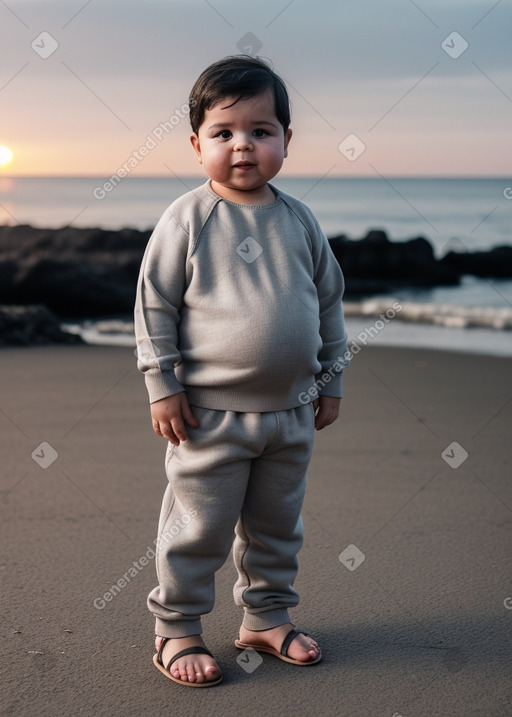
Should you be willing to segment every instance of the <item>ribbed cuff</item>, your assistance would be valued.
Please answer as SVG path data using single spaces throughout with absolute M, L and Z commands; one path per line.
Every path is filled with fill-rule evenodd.
M 201 618 L 195 618 L 188 620 L 162 620 L 156 617 L 155 632 L 156 636 L 171 638 L 180 638 L 198 634 L 202 634 Z
M 181 392 L 185 390 L 176 377 L 173 371 L 165 371 L 161 372 L 156 370 L 151 370 L 145 373 L 145 380 L 146 386 L 149 396 L 149 402 L 153 403 L 162 399 Z
M 257 613 L 251 613 L 248 608 L 244 609 L 243 627 L 249 630 L 256 631 L 266 630 L 291 622 L 287 608 L 279 608 Z
M 326 396 L 342 398 L 343 394 L 343 372 L 339 372 L 332 375 L 327 371 L 318 373 L 315 378 L 316 380 L 315 385 L 318 387 L 318 396 Z

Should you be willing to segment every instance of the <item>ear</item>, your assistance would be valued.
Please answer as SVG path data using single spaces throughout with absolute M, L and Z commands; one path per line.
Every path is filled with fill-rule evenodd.
M 291 129 L 289 128 L 285 134 L 284 141 L 284 157 L 286 158 L 288 155 L 287 148 L 293 133 Z
M 200 164 L 202 164 L 202 159 L 199 139 L 197 134 L 193 133 L 190 137 L 190 140 L 198 158 Z

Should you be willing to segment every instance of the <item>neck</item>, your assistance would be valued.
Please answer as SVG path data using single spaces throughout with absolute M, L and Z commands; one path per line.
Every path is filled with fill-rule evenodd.
M 270 204 L 275 201 L 275 197 L 274 193 L 268 184 L 266 184 L 259 188 L 245 191 L 231 188 L 220 184 L 212 180 L 210 184 L 213 191 L 226 200 L 241 204 L 253 205 L 258 204 Z

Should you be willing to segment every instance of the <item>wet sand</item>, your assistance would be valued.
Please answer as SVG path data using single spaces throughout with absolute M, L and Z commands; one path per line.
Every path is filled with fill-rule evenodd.
M 242 615 L 231 600 L 235 571 L 230 559 L 218 573 L 216 609 L 204 619 L 204 638 L 224 671 L 224 683 L 208 690 L 185 689 L 167 680 L 153 667 L 153 622 L 144 602 L 156 579 L 151 554 L 165 478 L 163 467 L 165 442 L 152 433 L 143 378 L 137 371 L 132 349 L 93 345 L 1 350 L 0 437 L 2 463 L 0 493 L 2 608 L 1 715 L 244 715 L 330 715 L 382 717 L 505 715 L 512 713 L 512 577 L 510 553 L 512 530 L 511 438 L 512 364 L 509 359 L 415 349 L 364 348 L 347 371 L 341 419 L 317 435 L 303 515 L 306 535 L 296 586 L 303 600 L 292 613 L 294 623 L 313 634 L 323 646 L 324 662 L 305 669 L 267 657 L 250 674 L 236 661 L 240 653 L 233 644 Z

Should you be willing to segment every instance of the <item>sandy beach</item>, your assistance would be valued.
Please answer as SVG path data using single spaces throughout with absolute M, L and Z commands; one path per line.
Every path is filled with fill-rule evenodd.
M 267 656 L 250 673 L 236 660 L 240 653 L 233 645 L 242 616 L 231 600 L 235 571 L 230 559 L 218 573 L 216 609 L 204 619 L 204 639 L 224 670 L 224 683 L 209 690 L 186 689 L 167 680 L 153 667 L 153 620 L 146 607 L 146 595 L 156 582 L 152 554 L 165 478 L 163 467 L 165 442 L 152 433 L 144 384 L 130 347 L 63 346 L 1 350 L 0 436 L 2 463 L 0 494 L 2 608 L 1 715 L 15 715 L 219 715 L 253 717 L 304 715 L 367 717 L 505 716 L 512 713 L 512 578 L 510 553 L 512 530 L 511 440 L 512 370 L 511 359 L 415 349 L 364 347 L 346 373 L 341 419 L 317 435 L 303 515 L 306 535 L 296 584 L 303 600 L 292 614 L 295 624 L 313 634 L 323 647 L 324 662 L 309 668 L 294 667 Z

